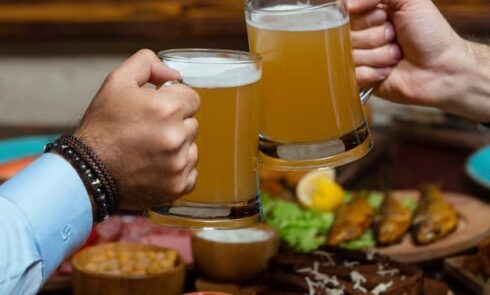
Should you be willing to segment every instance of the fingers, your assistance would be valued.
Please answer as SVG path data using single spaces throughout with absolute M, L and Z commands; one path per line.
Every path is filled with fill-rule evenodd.
M 173 160 L 170 164 L 171 170 L 167 169 L 167 173 L 163 176 L 167 181 L 167 186 L 166 195 L 173 198 L 176 198 L 193 190 L 196 182 L 197 174 L 196 166 L 198 161 L 198 151 L 196 143 L 185 145 L 185 146 Z
M 350 25 L 352 30 L 356 31 L 357 30 L 363 30 L 372 27 L 380 25 L 388 20 L 388 16 L 385 10 L 377 8 L 377 9 L 370 10 L 361 14 L 353 14 L 351 20 Z
M 363 31 L 352 31 L 351 36 L 353 48 L 360 49 L 371 49 L 383 46 L 394 40 L 396 35 L 395 30 L 392 24 L 388 22 L 386 22 L 381 25 L 362 30 Z
M 141 87 L 147 83 L 151 83 L 156 85 L 160 85 L 169 80 L 177 80 L 181 77 L 179 73 L 171 69 L 162 63 L 155 53 L 148 49 L 141 49 L 129 58 L 109 75 L 110 80 L 115 80 L 115 83 L 119 86 L 124 86 Z
M 187 174 L 186 183 L 186 188 L 184 192 L 185 193 L 190 193 L 194 188 L 195 187 L 198 173 L 196 169 L 195 168 L 197 164 L 198 160 L 198 149 L 196 144 L 195 143 L 190 146 L 190 147 L 188 151 L 188 171 L 191 171 Z
M 180 118 L 187 118 L 192 117 L 196 113 L 199 108 L 200 104 L 200 98 L 196 91 L 189 87 L 183 84 L 174 84 L 168 87 L 163 87 L 158 90 L 158 92 L 162 99 L 169 113 L 174 114 L 178 114 Z
M 372 49 L 354 49 L 353 52 L 354 61 L 357 66 L 366 66 L 379 68 L 391 66 L 395 64 L 401 59 L 402 55 L 402 51 L 397 44 L 389 44 L 384 46 Z
M 359 66 L 361 67 L 356 67 L 355 71 L 357 82 L 359 87 L 366 87 L 371 86 L 375 84 L 384 80 L 391 72 L 392 68 L 388 67 L 384 68 L 375 68 L 364 66 Z
M 350 12 L 353 13 L 358 13 L 375 8 L 377 5 L 381 3 L 381 0 L 348 0 L 348 7 Z
M 183 121 L 184 128 L 186 133 L 187 133 L 187 138 L 189 142 L 194 142 L 196 138 L 198 133 L 199 125 L 198 121 L 196 118 L 192 117 L 193 118 L 188 118 Z

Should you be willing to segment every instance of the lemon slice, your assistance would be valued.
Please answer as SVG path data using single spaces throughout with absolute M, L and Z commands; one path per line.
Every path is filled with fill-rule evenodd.
M 335 182 L 335 170 L 331 169 L 323 169 L 325 170 L 312 171 L 305 175 L 299 182 L 296 191 L 299 202 L 304 206 L 313 210 L 323 212 L 329 212 L 334 210 L 339 207 L 342 203 L 344 195 L 344 192 L 341 186 Z

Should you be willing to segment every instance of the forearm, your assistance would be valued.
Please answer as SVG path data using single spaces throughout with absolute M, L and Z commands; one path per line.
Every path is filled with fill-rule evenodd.
M 45 282 L 66 256 L 70 254 L 82 244 L 87 237 L 92 227 L 92 207 L 84 186 L 77 173 L 68 162 L 55 154 L 45 154 L 40 158 L 13 178 L 0 186 L 0 212 L 7 212 L 8 224 L 0 225 L 0 268 L 0 294 L 11 294 L 11 290 L 24 289 L 29 290 L 21 294 L 34 294 L 44 281 Z M 13 228 L 17 228 L 16 233 L 11 232 Z
M 480 122 L 490 122 L 490 47 L 482 44 L 465 41 L 465 50 L 458 55 L 457 59 L 453 61 L 460 64 L 459 70 L 455 73 L 452 73 L 452 90 L 446 103 L 442 108 L 446 111 L 470 118 Z

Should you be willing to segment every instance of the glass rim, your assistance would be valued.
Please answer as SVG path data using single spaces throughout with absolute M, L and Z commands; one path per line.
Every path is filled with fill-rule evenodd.
M 297 8 L 285 10 L 270 10 L 266 8 L 262 8 L 258 9 L 250 7 L 250 1 L 247 1 L 244 6 L 245 10 L 252 13 L 263 14 L 287 14 L 291 13 L 292 14 L 304 11 L 315 10 L 321 8 L 323 8 L 334 4 L 339 1 L 337 0 L 330 0 L 328 1 L 330 2 L 321 4 L 313 5 L 306 7 Z M 298 3 L 294 4 L 291 5 L 298 5 Z
M 157 55 L 162 61 L 165 60 L 175 61 L 194 64 L 248 64 L 260 62 L 262 61 L 262 57 L 257 54 L 251 52 L 235 50 L 225 49 L 218 49 L 196 48 L 181 48 L 179 49 L 171 49 L 167 50 L 159 51 Z M 230 58 L 229 60 L 217 61 L 210 61 L 202 60 L 194 61 L 188 58 L 180 56 L 171 55 L 169 54 L 176 53 L 200 53 L 198 52 L 210 54 L 216 53 L 214 54 L 226 54 L 242 56 L 249 58 L 247 59 L 236 59 Z

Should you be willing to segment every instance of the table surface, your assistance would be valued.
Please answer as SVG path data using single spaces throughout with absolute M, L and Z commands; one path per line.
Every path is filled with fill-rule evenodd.
M 456 146 L 450 146 L 419 138 L 406 137 L 392 128 L 373 128 L 372 132 L 374 136 L 375 143 L 373 151 L 365 159 L 342 168 L 342 172 L 350 171 L 343 184 L 347 189 L 415 189 L 422 183 L 435 182 L 442 184 L 444 190 L 469 194 L 487 201 L 488 192 L 474 184 L 464 173 L 464 164 L 469 155 L 474 151 L 466 145 Z M 0 138 L 4 138 L 16 136 L 57 132 L 61 133 L 71 128 L 21 127 L 0 127 Z M 450 286 L 455 294 L 471 294 L 460 285 L 445 277 L 442 271 L 442 261 L 435 261 L 420 266 L 433 277 L 445 280 Z M 70 294 L 70 291 L 62 292 L 41 292 L 41 294 Z

